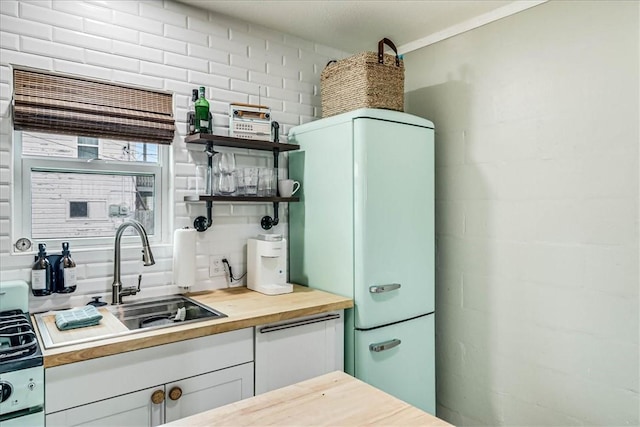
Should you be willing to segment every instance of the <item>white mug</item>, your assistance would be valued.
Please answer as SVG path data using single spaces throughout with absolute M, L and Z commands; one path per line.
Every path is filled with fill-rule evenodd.
M 278 188 L 280 197 L 291 197 L 298 191 L 300 187 L 300 182 L 289 179 L 285 179 L 283 180 L 279 180 L 278 184 Z

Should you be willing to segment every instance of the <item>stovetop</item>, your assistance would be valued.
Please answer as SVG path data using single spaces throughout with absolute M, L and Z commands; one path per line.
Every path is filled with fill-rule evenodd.
M 0 312 L 0 373 L 8 372 L 43 365 L 43 357 L 28 313 L 25 313 L 21 310 L 8 310 Z

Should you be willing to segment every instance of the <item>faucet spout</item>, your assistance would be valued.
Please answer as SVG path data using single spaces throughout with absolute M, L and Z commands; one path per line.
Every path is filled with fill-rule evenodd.
M 122 303 L 122 297 L 125 292 L 128 296 L 136 293 L 131 291 L 123 292 L 123 287 L 121 281 L 121 238 L 126 228 L 131 227 L 136 231 L 140 238 L 142 243 L 143 261 L 145 266 L 150 266 L 155 264 L 155 260 L 151 251 L 146 231 L 141 223 L 135 220 L 129 220 L 122 223 L 116 231 L 114 250 L 114 277 L 112 285 L 112 305 L 116 305 Z

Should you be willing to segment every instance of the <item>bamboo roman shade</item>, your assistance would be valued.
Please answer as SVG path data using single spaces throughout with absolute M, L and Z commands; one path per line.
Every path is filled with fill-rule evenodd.
M 173 102 L 171 94 L 71 76 L 60 75 L 38 70 L 14 68 L 14 103 L 13 116 L 15 129 L 30 130 L 135 141 L 171 144 L 174 136 Z

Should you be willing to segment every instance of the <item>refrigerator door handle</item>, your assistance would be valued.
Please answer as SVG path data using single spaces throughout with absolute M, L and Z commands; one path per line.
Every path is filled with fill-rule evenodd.
M 379 343 L 371 344 L 369 346 L 370 351 L 377 352 L 379 352 L 391 349 L 401 344 L 401 340 L 399 339 L 393 339 L 391 340 Z
M 391 284 L 370 286 L 369 288 L 369 292 L 372 293 L 380 293 L 387 292 L 401 288 L 401 284 L 397 283 L 393 283 Z

